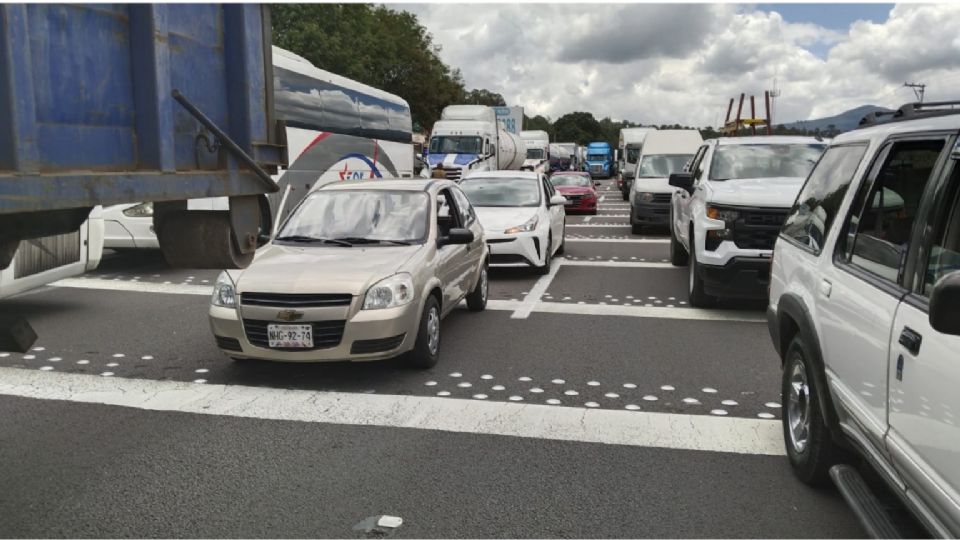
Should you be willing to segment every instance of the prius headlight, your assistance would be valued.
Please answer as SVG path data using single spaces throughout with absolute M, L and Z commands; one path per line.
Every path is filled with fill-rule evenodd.
M 504 231 L 504 234 L 517 234 L 523 232 L 529 232 L 535 230 L 538 224 L 538 216 L 534 216 L 523 224 L 509 228 Z
M 414 297 L 414 289 L 412 277 L 409 273 L 399 273 L 380 281 L 367 290 L 362 309 L 366 310 L 383 309 L 402 306 L 411 302 Z
M 222 307 L 234 308 L 236 305 L 236 294 L 235 285 L 232 279 L 228 273 L 225 271 L 220 273 L 216 281 L 211 301 L 212 305 Z

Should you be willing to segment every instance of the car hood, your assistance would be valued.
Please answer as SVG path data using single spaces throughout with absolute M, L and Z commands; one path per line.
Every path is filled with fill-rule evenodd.
M 238 292 L 307 293 L 349 293 L 353 295 L 363 294 L 372 284 L 397 272 L 422 246 L 398 246 L 354 247 L 269 245 L 259 251 L 251 265 L 237 275 L 233 274 Z
M 647 192 L 652 193 L 672 193 L 677 189 L 669 185 L 669 181 L 667 177 L 640 177 L 638 178 L 634 178 L 634 191 L 641 193 Z
M 557 186 L 556 188 L 558 192 L 564 195 L 571 194 L 569 195 L 574 195 L 593 194 L 595 189 L 589 187 L 575 186 Z
M 538 208 L 534 207 L 512 207 L 508 208 L 494 207 L 474 207 L 476 213 L 480 223 L 485 230 L 495 233 L 500 233 L 509 228 L 523 224 L 537 214 Z
M 739 206 L 773 207 L 788 208 L 792 206 L 805 180 L 803 177 L 775 177 L 771 178 L 727 180 L 723 181 L 709 181 L 710 194 L 709 202 Z

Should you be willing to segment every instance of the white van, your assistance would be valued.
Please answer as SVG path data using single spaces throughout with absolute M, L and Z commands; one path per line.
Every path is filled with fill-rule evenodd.
M 671 197 L 676 188 L 669 186 L 668 179 L 670 174 L 681 171 L 697 152 L 703 141 L 699 131 L 694 129 L 654 130 L 646 134 L 641 154 L 633 175 L 633 184 L 629 196 L 630 206 L 630 221 L 633 234 L 640 234 L 642 227 L 646 225 L 667 225 L 669 221 L 669 213 Z

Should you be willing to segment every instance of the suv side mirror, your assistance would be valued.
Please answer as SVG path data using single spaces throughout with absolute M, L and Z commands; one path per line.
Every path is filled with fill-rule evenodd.
M 558 194 L 553 196 L 552 196 L 549 202 L 551 206 L 561 206 L 569 204 L 571 202 L 567 198 L 562 195 Z
M 448 235 L 438 238 L 438 247 L 442 247 L 448 245 L 468 244 L 473 242 L 475 238 L 474 234 L 471 230 L 463 228 L 451 228 Z
M 668 180 L 669 185 L 675 187 L 682 189 L 692 194 L 693 189 L 693 175 L 689 172 L 671 173 Z
M 929 307 L 929 323 L 933 329 L 944 334 L 953 335 L 960 335 L 960 271 L 955 271 L 943 277 L 936 283 L 930 296 Z

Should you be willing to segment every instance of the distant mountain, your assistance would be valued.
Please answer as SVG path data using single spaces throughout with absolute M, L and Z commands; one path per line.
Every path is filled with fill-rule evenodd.
M 890 109 L 873 105 L 865 105 L 849 110 L 834 116 L 804 121 L 793 122 L 785 125 L 785 127 L 801 129 L 826 131 L 833 129 L 842 132 L 851 130 L 857 127 L 861 119 L 869 113 L 877 111 L 890 111 Z M 829 127 L 833 124 L 833 128 Z

